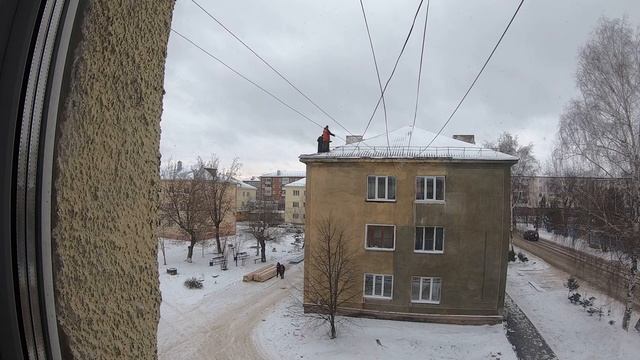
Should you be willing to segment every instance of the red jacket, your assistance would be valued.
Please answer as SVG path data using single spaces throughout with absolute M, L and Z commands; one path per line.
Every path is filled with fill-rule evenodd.
M 324 127 L 322 136 L 323 142 L 329 142 L 330 140 L 330 136 L 335 136 L 335 134 L 331 133 L 326 127 L 325 129 Z

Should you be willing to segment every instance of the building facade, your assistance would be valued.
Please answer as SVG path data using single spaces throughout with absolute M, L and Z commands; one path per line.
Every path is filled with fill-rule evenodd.
M 284 186 L 285 192 L 285 215 L 284 217 L 285 223 L 292 224 L 296 224 L 300 225 L 305 223 L 306 190 L 306 178 L 304 178 L 288 184 Z
M 505 289 L 510 220 L 511 168 L 517 158 L 422 130 L 405 127 L 390 133 L 391 147 L 386 146 L 386 136 L 336 148 L 327 153 L 303 155 L 299 158 L 307 165 L 306 198 L 304 311 L 314 311 L 317 301 L 306 280 L 314 277 L 313 258 L 320 236 L 317 224 L 328 218 L 345 231 L 353 257 L 352 263 L 355 273 L 350 301 L 340 309 L 343 314 L 391 319 L 474 324 L 499 323 L 502 319 Z M 410 136 L 413 146 L 404 146 Z M 433 146 L 426 147 L 434 137 Z
M 301 179 L 305 177 L 305 171 L 287 171 L 277 170 L 276 172 L 266 173 L 260 176 L 260 186 L 257 193 L 257 199 L 277 207 L 279 211 L 285 211 L 285 199 L 284 186 Z

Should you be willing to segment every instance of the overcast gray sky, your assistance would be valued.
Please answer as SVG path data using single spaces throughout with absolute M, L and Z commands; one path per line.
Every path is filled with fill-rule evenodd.
M 577 54 L 602 16 L 619 17 L 627 15 L 633 27 L 640 23 L 640 0 L 527 0 L 505 38 L 478 82 L 443 134 L 475 134 L 477 142 L 492 140 L 505 130 L 517 135 L 523 143 L 533 142 L 535 154 L 542 162 L 548 157 L 554 142 L 558 119 L 567 101 L 576 94 L 574 83 Z M 163 161 L 170 159 L 191 163 L 198 155 L 206 157 L 215 152 L 225 164 L 239 156 L 242 178 L 278 169 L 304 170 L 304 164 L 298 162 L 298 154 L 314 152 L 322 129 L 282 105 L 172 33 L 169 42 L 165 78 L 164 111 L 162 117 L 161 153 Z M 379 91 L 370 49 L 358 0 L 338 0 L 308 1 L 294 0 L 230 1 L 196 0 L 354 134 L 362 133 L 379 95 Z M 482 65 L 518 4 L 518 0 L 431 0 L 418 116 L 416 126 L 435 132 L 445 121 Z M 329 126 L 336 135 L 344 136 L 346 132 L 316 109 L 262 63 L 189 0 L 178 0 L 175 7 L 172 27 L 317 122 Z M 382 78 L 388 78 L 420 0 L 385 1 L 364 0 Z M 413 33 L 385 96 L 390 130 L 412 124 L 425 2 Z M 366 137 L 385 132 L 383 113 L 379 110 Z M 337 138 L 332 145 L 341 145 Z

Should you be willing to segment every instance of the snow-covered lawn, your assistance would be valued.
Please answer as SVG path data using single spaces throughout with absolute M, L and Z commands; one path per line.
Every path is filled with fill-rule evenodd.
M 510 263 L 508 273 L 507 292 L 525 313 L 560 359 L 638 359 L 640 352 L 640 335 L 635 330 L 623 331 L 620 326 L 624 307 L 617 301 L 591 288 L 585 283 L 581 282 L 578 292 L 587 297 L 594 296 L 596 305 L 604 309 L 604 315 L 601 320 L 597 315 L 591 316 L 581 306 L 571 304 L 567 299 L 568 291 L 563 285 L 570 275 L 550 266 L 540 259 L 525 252 L 529 258 L 529 263 Z M 634 314 L 632 326 L 639 316 Z M 608 324 L 610 320 L 616 321 L 613 325 Z
M 237 235 L 247 237 L 243 247 L 250 255 L 243 267 L 239 261 L 237 268 L 230 255 L 228 270 L 222 271 L 219 265 L 209 266 L 209 259 L 214 255 L 215 241 L 208 241 L 203 258 L 201 245 L 196 245 L 192 263 L 185 262 L 188 243 L 183 241 L 165 240 L 165 246 L 167 265 L 163 265 L 162 252 L 158 254 L 160 285 L 162 295 L 161 314 L 158 330 L 158 354 L 160 359 L 205 359 L 221 357 L 229 358 L 224 351 L 228 351 L 238 358 L 255 358 L 249 334 L 256 323 L 260 321 L 262 312 L 270 307 L 286 294 L 285 285 L 288 277 L 300 271 L 301 265 L 290 265 L 287 260 L 301 254 L 293 249 L 293 234 L 283 234 L 279 240 L 267 243 L 267 264 L 273 264 L 277 261 L 285 263 L 290 272 L 286 273 L 285 280 L 272 279 L 262 283 L 242 282 L 243 275 L 265 265 L 260 262 L 254 263 L 255 249 L 248 248 L 256 243 L 251 236 L 244 233 L 240 228 Z M 191 277 L 203 279 L 203 289 L 187 289 L 183 284 L 186 279 Z M 235 336 L 245 339 L 239 339 L 230 344 L 239 348 L 220 350 L 229 342 L 225 336 Z M 173 276 L 166 273 L 166 268 L 174 267 L 178 269 L 178 275 Z
M 254 339 L 271 358 L 280 360 L 299 359 L 311 360 L 338 359 L 412 359 L 517 359 L 505 335 L 505 331 L 503 325 L 489 326 L 464 326 L 352 318 L 344 318 L 342 323 L 338 327 L 338 338 L 333 340 L 328 338 L 328 327 L 302 314 L 302 306 L 300 300 L 301 292 L 299 288 L 269 314 L 254 332 Z

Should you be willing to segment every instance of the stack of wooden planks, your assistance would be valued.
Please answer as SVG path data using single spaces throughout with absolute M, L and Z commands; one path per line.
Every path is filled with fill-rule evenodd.
M 264 282 L 265 281 L 276 276 L 276 269 L 275 265 L 271 264 L 260 268 L 243 276 L 243 281 L 247 282 L 250 281 Z

